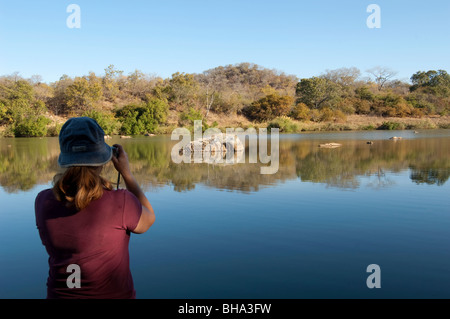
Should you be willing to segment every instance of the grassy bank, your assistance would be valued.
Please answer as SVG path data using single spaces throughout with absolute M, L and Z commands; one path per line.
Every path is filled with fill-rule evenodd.
M 239 115 L 222 116 L 212 113 L 202 122 L 207 124 L 207 127 L 216 127 L 225 132 L 226 128 L 241 128 L 246 129 L 251 127 L 256 128 L 279 128 L 281 133 L 294 133 L 320 131 L 345 131 L 368 130 L 413 130 L 436 129 L 450 129 L 450 116 L 433 116 L 418 118 L 406 118 L 352 115 L 347 116 L 345 120 L 320 122 L 304 121 L 299 121 L 286 117 L 280 117 L 270 121 L 260 123 L 249 121 L 246 117 Z M 157 127 L 156 135 L 171 134 L 174 129 L 180 126 L 177 120 L 178 116 L 174 113 L 169 116 L 167 125 Z M 69 118 L 53 116 L 48 117 L 51 122 L 48 126 L 48 136 L 56 136 L 60 127 Z M 0 126 L 0 137 L 9 137 L 6 126 Z

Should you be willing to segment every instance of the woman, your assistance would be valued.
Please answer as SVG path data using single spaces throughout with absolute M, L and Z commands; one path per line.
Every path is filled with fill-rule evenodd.
M 58 164 L 67 170 L 61 175 L 56 176 L 53 188 L 39 192 L 35 202 L 36 223 L 43 244 L 49 255 L 49 274 L 47 282 L 47 298 L 100 298 L 104 299 L 117 298 L 124 299 L 135 298 L 135 292 L 129 265 L 129 255 L 128 246 L 131 232 L 139 234 L 146 232 L 155 220 L 153 208 L 131 173 L 127 155 L 121 145 L 115 145 L 116 153 L 104 142 L 104 132 L 95 120 L 85 117 L 69 119 L 62 127 L 59 136 L 61 154 L 58 159 Z M 103 165 L 111 161 L 122 176 L 127 189 L 113 191 L 110 183 L 100 176 Z M 72 284 L 79 276 L 79 284 Z

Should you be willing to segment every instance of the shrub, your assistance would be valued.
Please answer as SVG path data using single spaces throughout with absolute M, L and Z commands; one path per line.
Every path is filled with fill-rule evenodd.
M 97 123 L 101 126 L 105 133 L 105 134 L 110 135 L 117 134 L 120 124 L 113 116 L 112 114 L 93 110 L 83 113 L 83 116 L 89 117 L 97 121 Z M 55 127 L 55 130 L 58 131 L 57 127 Z
M 334 118 L 335 122 L 345 122 L 347 118 L 344 112 L 340 110 L 336 110 L 332 113 L 334 113 Z
M 218 123 L 219 122 L 215 121 L 210 125 L 209 126 L 205 120 L 205 123 L 203 123 L 203 131 L 210 128 L 218 128 Z
M 291 112 L 289 116 L 296 120 L 305 121 L 309 120 L 310 116 L 309 117 L 310 110 L 306 104 L 302 103 L 297 103 L 299 104 L 295 105 Z
M 21 120 L 15 123 L 13 127 L 14 136 L 19 137 L 44 137 L 47 133 L 47 126 L 50 122 L 50 120 L 43 116 L 34 116 L 32 117 L 28 117 Z
M 48 127 L 47 132 L 47 136 L 58 136 L 62 127 L 62 124 L 55 123 L 53 126 Z
M 252 103 L 247 107 L 242 110 L 244 115 L 248 117 L 251 120 L 255 120 L 260 122 L 267 121 L 271 120 L 279 116 L 287 115 L 294 101 L 293 97 L 285 95 L 286 96 L 282 96 L 277 93 L 266 95 L 266 96 Z
M 364 86 L 365 87 L 362 87 L 355 89 L 355 94 L 359 99 L 368 101 L 372 101 L 375 99 L 375 95 L 371 92 L 369 88 Z
M 360 128 L 363 130 L 375 130 L 376 128 L 374 125 L 370 124 L 369 125 L 363 126 Z
M 317 109 L 312 109 L 309 113 L 310 120 L 314 122 L 320 122 L 321 120 L 321 114 L 319 110 Z
M 267 128 L 269 131 L 273 128 L 278 128 L 280 132 L 287 133 L 291 133 L 298 132 L 299 128 L 297 124 L 293 122 L 290 118 L 286 117 L 278 117 L 269 123 Z
M 356 110 L 355 108 L 355 104 L 359 101 L 359 99 L 347 97 L 346 97 L 339 100 L 336 105 L 336 110 L 339 110 L 345 114 L 354 114 Z
M 168 111 L 168 105 L 164 101 L 157 99 L 151 99 L 145 103 L 137 105 L 128 105 L 117 111 L 116 112 L 116 116 L 122 124 L 120 130 L 121 134 L 136 135 L 148 133 L 154 133 L 158 127 L 159 124 L 163 124 L 166 120 Z
M 203 116 L 201 113 L 201 111 L 196 110 L 192 107 L 191 106 L 188 110 L 181 113 L 180 113 L 179 117 L 179 121 L 180 125 L 193 125 L 195 120 L 203 120 Z
M 355 110 L 357 114 L 369 114 L 371 111 L 371 102 L 367 100 L 362 100 L 364 99 L 357 101 L 355 104 Z
M 4 127 L 3 131 L 0 132 L 0 137 L 15 137 L 13 125 L 6 125 L 8 126 Z
M 211 106 L 211 111 L 216 113 L 220 113 L 229 114 L 236 113 L 241 107 L 243 100 L 242 96 L 238 94 L 229 93 L 225 92 L 217 93 L 217 91 L 214 95 L 214 100 Z
M 405 128 L 404 124 L 396 122 L 384 122 L 376 129 L 381 130 L 400 130 L 405 129 Z
M 9 111 L 5 104 L 4 105 L 1 101 L 0 103 L 0 124 L 6 124 L 10 122 L 11 120 L 9 115 Z
M 324 122 L 328 121 L 332 121 L 334 118 L 334 116 L 333 111 L 329 108 L 324 108 L 320 110 L 320 121 Z
M 414 107 L 403 98 L 403 97 L 389 93 L 387 95 L 378 97 L 374 104 L 373 108 L 376 115 L 391 117 L 405 117 L 411 115 L 413 112 Z
M 44 102 L 39 100 L 37 101 L 32 104 L 33 108 L 37 114 L 42 114 L 48 111 L 48 110 Z
M 414 117 L 420 118 L 424 116 L 424 113 L 422 109 L 414 108 L 413 108 L 411 112 L 411 116 Z

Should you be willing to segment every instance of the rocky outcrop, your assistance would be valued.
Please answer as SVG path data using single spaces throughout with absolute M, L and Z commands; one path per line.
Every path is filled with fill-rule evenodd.
M 326 143 L 322 144 L 319 144 L 319 147 L 322 148 L 336 148 L 342 146 L 342 144 L 336 143 Z
M 182 149 L 180 149 L 179 155 L 189 154 L 193 155 L 196 149 L 202 153 L 207 152 L 213 155 L 218 155 L 225 156 L 229 152 L 235 153 L 244 151 L 245 146 L 244 145 L 240 138 L 236 135 L 228 136 L 213 136 L 192 141 Z

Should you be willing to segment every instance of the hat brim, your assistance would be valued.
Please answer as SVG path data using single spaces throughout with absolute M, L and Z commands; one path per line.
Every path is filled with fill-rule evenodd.
M 100 151 L 92 152 L 84 152 L 67 154 L 61 153 L 58 159 L 58 165 L 63 168 L 66 168 L 76 166 L 101 166 L 107 164 L 111 160 L 113 152 L 112 151 L 112 147 L 105 143 Z

